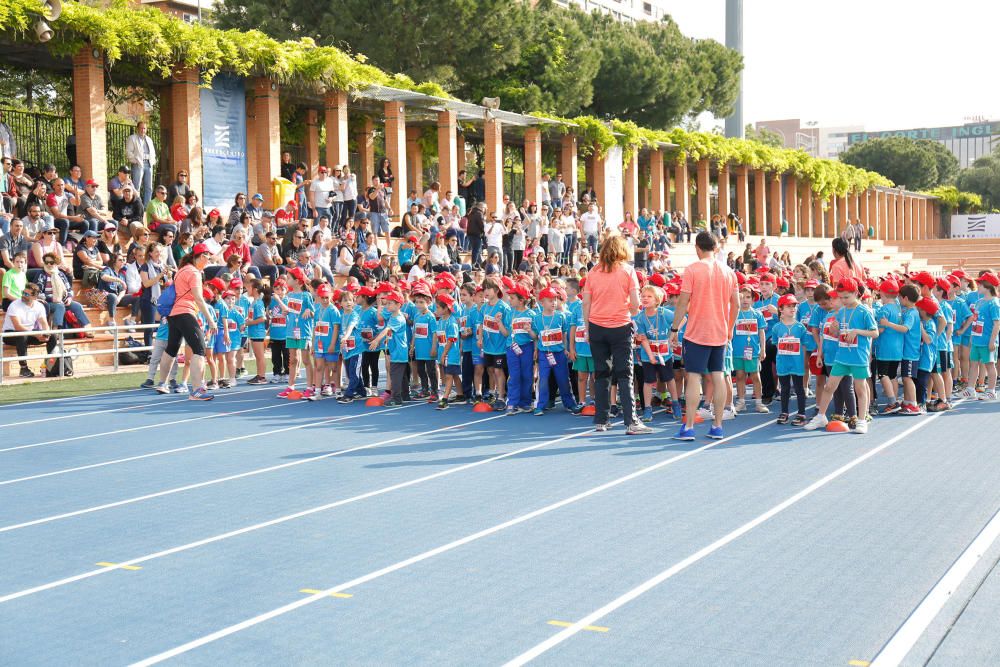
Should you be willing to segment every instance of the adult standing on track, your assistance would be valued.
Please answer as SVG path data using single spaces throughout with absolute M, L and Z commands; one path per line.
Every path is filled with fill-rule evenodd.
M 639 285 L 635 270 L 626 262 L 629 256 L 628 247 L 623 237 L 615 235 L 607 238 L 600 248 L 599 263 L 588 274 L 583 295 L 582 316 L 588 324 L 588 337 L 595 366 L 595 417 L 596 431 L 603 432 L 609 429 L 610 391 L 612 379 L 617 387 L 628 435 L 651 433 L 651 429 L 636 418 L 634 402 L 632 398 L 632 342 L 635 326 L 631 318 L 639 311 Z
M 686 416 L 676 440 L 695 440 L 694 423 L 702 389 L 701 375 L 710 374 L 712 384 L 713 424 L 707 436 L 716 440 L 723 437 L 722 421 L 727 392 L 726 381 L 723 374 L 726 347 L 731 339 L 735 317 L 739 310 L 736 274 L 714 258 L 718 240 L 710 233 L 703 231 L 697 235 L 695 243 L 698 260 L 685 269 L 679 299 L 676 307 L 670 338 L 671 348 L 677 345 L 679 327 L 687 315 L 683 346 L 683 355 L 686 374 Z
M 205 244 L 199 243 L 193 247 L 191 253 L 183 257 L 174 280 L 175 301 L 168 317 L 169 334 L 166 349 L 160 361 L 161 375 L 161 385 L 156 389 L 160 393 L 168 393 L 167 376 L 179 351 L 182 339 L 190 351 L 188 362 L 191 366 L 190 373 L 191 387 L 196 388 L 189 396 L 190 400 L 212 401 L 214 396 L 208 392 L 203 383 L 203 373 L 205 361 L 205 342 L 197 316 L 200 311 L 206 320 L 209 336 L 215 336 L 217 329 L 214 313 L 203 298 L 202 273 L 209 261 L 211 252 Z

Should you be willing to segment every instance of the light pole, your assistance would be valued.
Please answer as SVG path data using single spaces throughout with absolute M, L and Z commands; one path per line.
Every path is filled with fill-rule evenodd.
M 726 47 L 735 50 L 741 54 L 743 53 L 743 0 L 726 0 Z M 727 137 L 744 138 L 743 111 L 743 76 L 742 71 L 739 75 L 738 93 L 733 112 L 725 121 L 725 133 Z

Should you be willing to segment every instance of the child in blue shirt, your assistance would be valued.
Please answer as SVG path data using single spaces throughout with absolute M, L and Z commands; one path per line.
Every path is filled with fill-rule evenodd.
M 578 298 L 579 291 L 583 288 L 584 279 L 577 280 L 572 278 L 567 280 L 568 310 L 570 321 L 570 332 L 567 355 L 572 363 L 572 368 L 577 374 L 577 383 L 579 400 L 580 404 L 591 404 L 588 398 L 588 389 L 593 397 L 592 382 L 594 370 L 594 363 L 588 337 L 588 330 L 587 323 L 583 321 L 583 315 L 582 300 Z
M 881 301 L 876 311 L 876 318 L 879 325 L 879 335 L 875 350 L 877 375 L 888 402 L 881 412 L 885 415 L 901 412 L 902 406 L 898 399 L 896 379 L 899 373 L 902 360 L 904 341 L 904 335 L 906 328 L 903 324 L 903 310 L 898 301 L 899 285 L 890 279 L 882 282 L 879 289 Z
M 735 392 L 737 399 L 734 406 L 735 411 L 739 412 L 745 409 L 745 390 L 747 379 L 751 381 L 754 401 L 758 412 L 767 414 L 770 410 L 761 402 L 760 362 L 766 358 L 766 321 L 762 314 L 753 307 L 753 289 L 745 285 L 740 291 L 740 310 L 737 314 L 734 324 L 734 333 L 732 341 L 733 362 L 736 386 Z
M 461 301 L 462 311 L 458 316 L 462 359 L 462 391 L 459 395 L 475 402 L 481 400 L 484 372 L 485 368 L 481 350 L 479 346 L 477 332 L 480 324 L 479 319 L 479 308 L 475 301 L 475 286 L 471 283 L 465 283 L 458 292 Z M 452 402 L 457 404 L 457 399 Z
M 675 380 L 670 343 L 670 330 L 673 324 L 673 311 L 663 305 L 663 290 L 655 285 L 647 285 L 641 290 L 640 299 L 642 310 L 636 315 L 636 338 L 642 371 L 644 401 L 645 405 L 641 421 L 650 422 L 654 419 L 652 401 L 654 387 L 663 382 L 670 394 L 673 415 L 681 414 L 681 408 Z
M 385 341 L 390 363 L 390 398 L 385 402 L 385 406 L 400 406 L 406 401 L 410 401 L 409 386 L 405 376 L 409 363 L 409 353 L 410 349 L 408 329 L 405 318 L 400 312 L 403 302 L 403 296 L 396 291 L 383 295 L 387 316 L 382 329 L 368 344 L 368 349 L 373 352 Z
M 902 336 L 901 359 L 899 366 L 899 374 L 902 378 L 903 392 L 903 400 L 898 410 L 892 411 L 904 415 L 913 416 L 921 414 L 917 404 L 917 387 L 916 383 L 920 356 L 920 345 L 921 333 L 920 316 L 915 306 L 920 299 L 919 289 L 913 285 L 905 285 L 899 288 L 900 308 L 900 318 L 898 324 L 883 316 L 879 324 L 887 331 L 896 332 Z M 891 360 L 887 360 L 885 371 L 891 370 Z M 895 338 L 890 338 L 890 345 L 896 346 L 897 342 Z M 895 354 L 896 348 L 892 347 L 887 353 Z
M 438 382 L 437 365 L 432 350 L 437 327 L 437 320 L 434 314 L 429 309 L 431 298 L 429 291 L 425 288 L 418 287 L 410 294 L 416 309 L 413 317 L 411 351 L 416 367 L 416 373 L 420 382 L 420 388 L 414 398 L 425 399 L 430 403 L 437 403 L 439 399 L 438 394 Z
M 287 388 L 277 396 L 287 398 L 295 391 L 298 369 L 300 365 L 306 369 L 306 388 L 302 393 L 302 398 L 315 401 L 319 398 L 314 372 L 313 357 L 311 353 L 315 310 L 315 304 L 309 288 L 309 280 L 302 270 L 296 266 L 285 275 L 290 287 L 285 312 L 287 320 L 286 329 L 286 346 L 289 351 L 289 375 Z
M 460 330 L 458 318 L 453 315 L 453 311 L 456 307 L 453 297 L 445 293 L 439 293 L 436 298 L 436 304 L 437 326 L 433 349 L 442 369 L 443 377 L 443 384 L 437 409 L 442 410 L 447 409 L 449 405 L 449 398 L 452 388 L 461 388 L 461 367 Z M 456 398 L 455 403 L 463 405 L 466 401 L 465 395 L 459 394 Z
M 569 381 L 568 365 L 565 350 L 570 328 L 566 313 L 555 308 L 560 295 L 551 285 L 539 293 L 541 311 L 535 314 L 532 324 L 532 328 L 537 338 L 537 351 L 539 383 L 538 397 L 533 414 L 537 416 L 544 414 L 544 407 L 549 403 L 549 374 L 555 374 L 561 400 L 566 409 L 577 415 L 583 408 L 576 403 Z
M 153 338 L 151 355 L 148 370 L 147 379 L 140 388 L 156 388 L 156 375 L 158 371 L 161 357 L 166 348 L 169 335 L 168 321 L 166 317 L 161 319 Z M 178 385 L 176 378 L 179 370 L 179 365 L 175 359 L 165 375 L 169 376 L 169 385 L 175 393 L 186 393 L 187 386 Z
M 532 389 L 534 380 L 536 334 L 532 327 L 536 313 L 531 307 L 531 294 L 524 285 L 517 285 L 512 289 L 508 289 L 507 296 L 511 309 L 511 335 L 506 353 L 508 372 L 507 390 L 508 402 L 508 414 L 517 414 L 523 412 L 531 412 Z
M 777 304 L 779 297 L 775 292 L 776 282 L 774 275 L 769 273 L 762 276 L 760 280 L 760 297 L 753 305 L 755 309 L 759 311 L 764 318 L 766 325 L 766 340 L 770 341 L 770 330 L 778 320 L 778 311 Z M 776 351 L 769 341 L 761 364 L 760 373 L 762 388 L 762 399 L 765 405 L 770 404 L 776 389 L 776 384 L 774 372 L 774 356 Z
M 250 342 L 251 349 L 254 355 L 256 372 L 254 377 L 249 380 L 247 384 L 252 385 L 258 385 L 267 384 L 267 380 L 264 374 L 265 363 L 264 358 L 264 341 L 267 335 L 266 324 L 267 318 L 263 300 L 264 294 L 261 280 L 251 279 L 246 284 L 248 294 L 244 295 L 247 300 L 246 313 L 246 335 Z
M 805 408 L 806 400 L 804 382 L 806 361 L 805 339 L 809 337 L 807 329 L 797 318 L 798 299 L 792 294 L 786 294 L 779 298 L 778 306 L 781 319 L 771 327 L 770 339 L 776 350 L 776 372 L 781 388 L 781 413 L 776 422 L 780 424 L 787 424 L 789 420 L 789 405 L 793 385 L 797 403 L 797 413 L 791 423 L 795 426 L 802 426 L 806 423 Z
M 228 317 L 229 311 L 224 298 L 224 289 L 215 294 L 215 298 L 208 302 L 214 310 L 214 318 L 217 325 L 217 331 L 212 340 L 210 348 L 214 367 L 213 380 L 206 385 L 207 389 L 211 390 L 230 387 L 226 354 L 229 348 L 230 340 Z
M 360 319 L 360 312 L 355 306 L 354 294 L 344 289 L 340 296 L 339 304 L 341 313 L 342 329 L 340 344 L 342 359 L 342 365 L 347 375 L 348 381 L 347 390 L 337 399 L 340 404 L 350 404 L 357 398 L 366 394 L 360 371 L 361 358 L 363 347 L 358 330 Z
M 236 372 L 237 368 L 236 357 L 237 352 L 242 346 L 242 332 L 245 322 L 245 318 L 237 307 L 237 295 L 230 290 L 224 293 L 228 313 L 227 326 L 229 337 L 228 347 L 225 355 L 230 381 L 227 386 L 232 387 L 237 385 Z
M 316 295 L 319 301 L 314 326 L 314 358 L 316 381 L 320 388 L 320 395 L 330 397 L 334 395 L 334 382 L 339 386 L 340 368 L 340 351 L 339 340 L 341 320 L 341 314 L 332 300 L 334 290 L 326 283 L 317 286 Z
M 985 272 L 979 279 L 979 299 L 974 302 L 976 318 L 972 325 L 970 359 L 970 378 L 974 378 L 975 393 L 970 386 L 967 390 L 966 396 L 971 398 L 973 394 L 980 400 L 996 400 L 995 388 L 997 379 L 997 347 L 1000 330 L 1000 300 L 996 299 L 1000 279 L 992 272 Z
M 499 282 L 493 278 L 488 278 L 483 281 L 483 294 L 486 301 L 480 308 L 478 342 L 484 353 L 484 360 L 491 386 L 496 393 L 492 406 L 494 410 L 501 411 L 506 409 L 506 377 L 507 362 L 506 353 L 511 323 L 511 307 L 501 299 L 503 293 Z
M 920 318 L 920 355 L 918 361 L 918 372 L 916 385 L 917 397 L 917 405 L 922 411 L 926 411 L 928 392 L 937 363 L 938 358 L 936 346 L 937 330 L 935 319 L 939 310 L 938 304 L 931 298 L 920 298 L 915 306 Z
M 289 353 L 286 344 L 286 306 L 287 284 L 283 279 L 279 279 L 274 284 L 273 291 L 269 299 L 264 295 L 269 325 L 268 332 L 272 363 L 272 382 L 277 384 L 287 381 Z

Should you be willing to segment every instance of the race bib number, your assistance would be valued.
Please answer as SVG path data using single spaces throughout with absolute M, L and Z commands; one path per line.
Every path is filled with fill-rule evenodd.
M 972 335 L 979 337 L 983 335 L 984 331 L 984 322 L 980 320 L 976 320 L 972 325 Z
M 682 345 L 678 344 L 672 348 L 672 355 L 680 359 L 683 355 L 683 349 Z
M 272 326 L 277 326 L 281 327 L 285 326 L 287 321 L 285 315 L 279 315 L 272 318 Z
M 293 339 L 298 340 L 302 338 L 301 331 L 301 329 L 297 327 L 296 326 L 293 330 Z
M 299 299 L 295 299 L 289 298 L 287 305 L 290 310 L 296 313 L 301 313 L 302 309 L 302 301 Z
M 841 348 L 857 348 L 858 346 L 856 337 L 854 342 L 848 342 L 848 336 L 846 331 L 840 333 L 839 340 L 839 344 Z
M 414 326 L 414 336 L 417 338 L 427 338 L 429 331 L 427 323 L 419 323 Z
M 787 336 L 785 337 L 780 337 L 778 341 L 777 348 L 778 355 L 783 356 L 787 355 L 790 356 L 799 355 L 801 351 L 801 344 L 799 339 L 791 336 Z
M 446 333 L 443 331 L 436 332 L 437 343 L 441 346 L 445 345 L 447 341 Z
M 495 317 L 492 316 L 484 318 L 483 323 L 483 328 L 486 332 L 493 333 L 499 333 L 499 324 Z
M 823 330 L 823 336 L 824 340 L 831 341 L 837 341 L 838 339 L 836 336 L 832 335 L 832 324 L 833 320 L 828 320 L 824 323 Z
M 583 327 L 576 327 L 575 334 L 574 338 L 577 343 L 585 343 L 587 340 L 587 330 Z
M 651 350 L 656 354 L 663 355 L 669 355 L 671 350 L 669 343 L 664 341 L 660 341 L 656 342 L 651 342 L 650 345 Z
M 330 327 L 328 322 L 320 322 L 315 325 L 315 332 L 317 336 L 325 336 L 329 335 L 330 331 Z
M 463 337 L 468 337 L 472 335 L 472 329 L 468 325 L 467 317 L 461 317 L 460 320 L 460 335 Z
M 227 330 L 232 332 L 237 330 L 238 328 L 237 324 L 235 320 L 227 320 Z
M 749 347 L 744 348 L 743 353 L 743 359 L 747 361 L 752 361 L 754 357 L 754 352 L 753 348 Z
M 546 329 L 541 332 L 541 339 L 543 344 L 548 345 L 557 345 L 563 343 L 563 333 L 561 329 Z
M 531 320 L 527 318 L 517 318 L 512 321 L 512 331 L 515 333 L 528 334 L 531 329 Z
M 356 340 L 352 337 L 345 339 L 345 349 L 349 351 L 354 350 L 356 346 Z
M 759 329 L 757 320 L 738 320 L 735 328 L 736 334 L 749 336 L 752 335 L 756 335 L 759 333 Z
M 361 336 L 363 341 L 370 342 L 374 337 L 374 330 L 370 328 L 366 328 L 361 330 Z
M 774 314 L 770 311 L 769 306 L 765 306 L 761 311 L 761 313 L 765 320 L 769 320 L 773 318 Z
M 550 366 L 555 366 L 556 364 L 556 360 L 555 355 L 550 352 L 546 354 L 546 358 Z

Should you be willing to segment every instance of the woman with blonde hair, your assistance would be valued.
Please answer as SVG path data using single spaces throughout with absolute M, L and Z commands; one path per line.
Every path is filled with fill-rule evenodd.
M 609 429 L 610 407 L 610 392 L 612 380 L 617 387 L 628 435 L 648 434 L 652 430 L 637 419 L 632 394 L 632 340 L 634 332 L 633 316 L 639 312 L 639 284 L 635 270 L 626 262 L 630 255 L 626 241 L 621 235 L 611 235 L 603 242 L 599 250 L 599 262 L 588 273 L 583 295 L 583 318 L 587 325 L 587 336 L 592 352 L 596 411 L 594 421 L 598 433 Z

